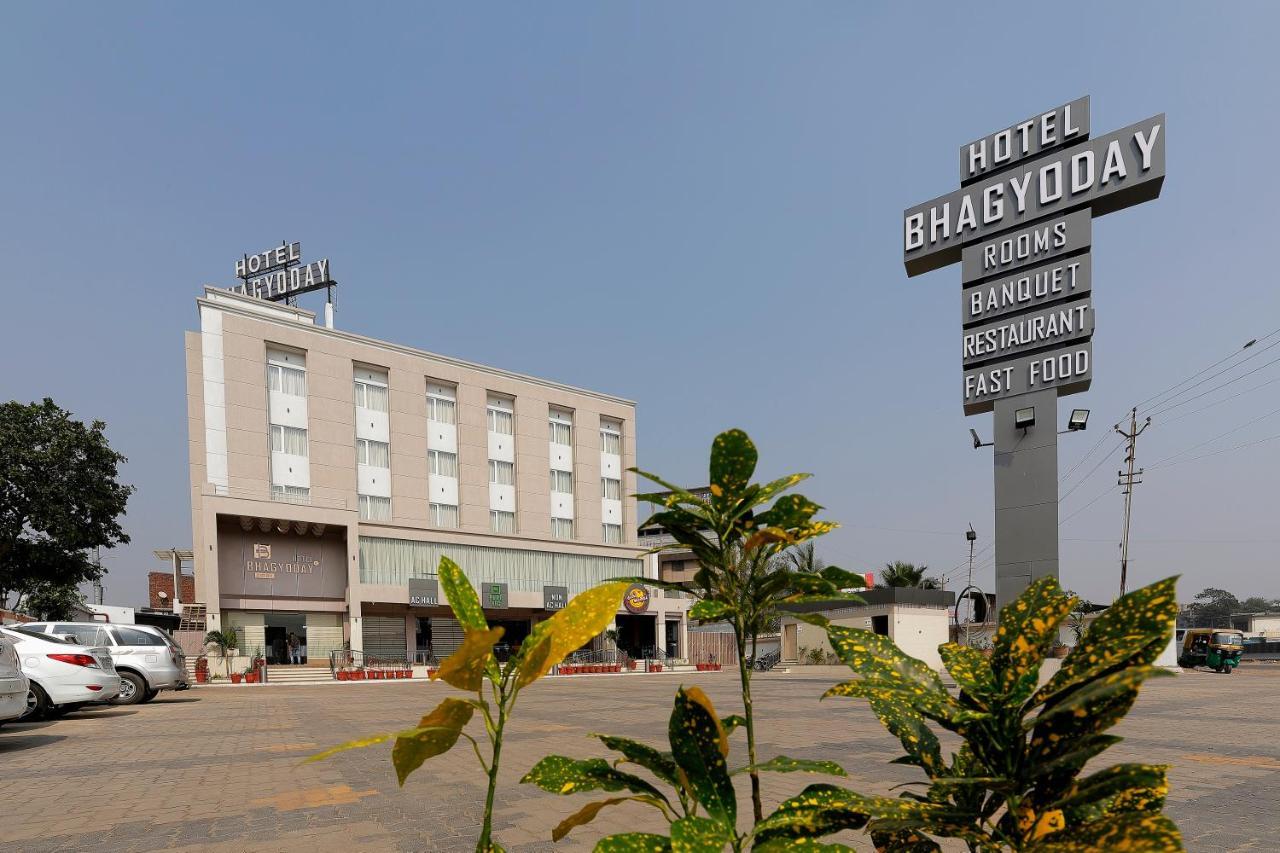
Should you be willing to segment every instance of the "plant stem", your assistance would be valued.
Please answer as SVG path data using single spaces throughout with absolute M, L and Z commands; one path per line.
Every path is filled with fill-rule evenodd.
M 505 696 L 501 696 L 499 701 L 498 718 L 492 738 L 493 746 L 492 758 L 488 770 L 488 787 L 484 812 L 482 831 L 476 847 L 477 853 L 488 853 L 491 848 L 492 816 L 499 769 L 499 761 L 502 744 L 503 732 L 507 711 Z
M 746 664 L 745 650 L 746 644 L 741 626 L 737 628 L 738 660 L 748 746 L 748 760 L 751 768 L 750 773 L 754 822 L 759 823 L 763 818 L 759 772 L 755 769 L 757 764 L 752 701 L 750 686 L 750 670 Z

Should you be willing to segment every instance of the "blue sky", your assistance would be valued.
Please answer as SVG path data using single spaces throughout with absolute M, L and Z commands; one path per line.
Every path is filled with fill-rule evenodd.
M 1168 174 L 1161 199 L 1094 223 L 1095 379 L 1091 391 L 1063 402 L 1093 409 L 1089 432 L 1063 438 L 1061 470 L 1071 468 L 1130 407 L 1280 326 L 1280 297 L 1272 265 L 1280 181 L 1275 166 L 1278 8 L 1270 4 L 708 4 L 360 4 L 10 6 L 0 36 L 0 182 L 1 398 L 52 398 L 85 418 L 103 418 L 137 488 L 126 522 L 134 543 L 107 556 L 109 602 L 141 603 L 153 548 L 190 544 L 182 331 L 196 326 L 194 299 L 203 283 L 232 284 L 234 258 L 285 240 L 302 240 L 305 257 L 329 256 L 341 285 L 338 325 L 356 332 L 635 398 L 641 466 L 692 484 L 704 481 L 708 443 L 720 428 L 743 426 L 762 448 L 762 475 L 814 471 L 809 494 L 846 526 L 819 544 L 827 559 L 861 570 L 898 558 L 949 571 L 964 561 L 966 524 L 991 543 L 991 456 L 969 448 L 967 428 L 990 435 L 990 418 L 961 415 L 956 266 L 908 281 L 901 266 L 901 210 L 956 188 L 958 145 L 1087 93 L 1096 135 L 1166 111 Z M 1280 374 L 1274 365 L 1156 420 L 1138 449 L 1148 464 L 1245 425 L 1149 473 L 1136 495 L 1131 576 L 1141 583 L 1181 572 L 1184 596 L 1210 585 L 1278 597 L 1275 512 L 1280 440 L 1189 459 L 1280 433 L 1280 383 L 1195 411 Z M 1121 499 L 1115 483 L 1107 439 L 1063 485 L 1063 584 L 1107 600 L 1117 586 Z M 979 553 L 977 582 L 991 588 L 991 549 Z M 1236 371 L 1269 363 L 1280 346 Z

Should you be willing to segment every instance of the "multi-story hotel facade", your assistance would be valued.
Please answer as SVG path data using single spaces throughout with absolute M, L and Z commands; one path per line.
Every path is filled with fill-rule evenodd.
M 282 661 L 287 636 L 297 635 L 313 664 L 344 647 L 389 657 L 453 651 L 462 636 L 435 578 L 442 555 L 459 563 L 479 592 L 490 623 L 503 625 L 512 647 L 575 594 L 606 579 L 650 573 L 637 542 L 635 500 L 636 408 L 629 400 L 384 342 L 318 324 L 313 312 L 208 286 L 198 304 L 200 329 L 186 334 L 186 354 L 194 567 L 197 601 L 204 604 L 208 628 L 236 628 L 247 654 L 257 650 Z M 644 587 L 629 594 L 615 621 L 619 645 L 635 654 L 652 648 L 679 658 L 685 646 L 689 600 Z

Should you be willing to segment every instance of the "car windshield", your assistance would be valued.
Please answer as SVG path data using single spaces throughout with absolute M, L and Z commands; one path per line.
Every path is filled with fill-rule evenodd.
M 1241 634 L 1225 632 L 1221 632 L 1213 634 L 1213 643 L 1217 644 L 1232 645 L 1243 645 L 1243 638 Z
M 76 645 L 54 636 L 16 626 L 8 626 L 3 630 L 19 635 L 20 639 L 32 638 L 53 643 L 72 645 Z

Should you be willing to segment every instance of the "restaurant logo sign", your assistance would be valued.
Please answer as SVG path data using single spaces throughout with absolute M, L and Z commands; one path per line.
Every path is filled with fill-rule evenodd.
M 650 594 L 648 590 L 644 585 L 634 584 L 627 589 L 623 599 L 624 606 L 627 611 L 633 614 L 640 614 L 647 611 L 650 601 Z
M 1084 97 L 1027 119 L 960 147 L 960 189 L 906 210 L 903 215 L 903 260 L 909 277 L 960 261 L 962 270 L 962 384 L 964 413 L 969 415 L 992 411 L 995 400 L 1051 388 L 1061 396 L 1087 390 L 1092 380 L 1092 337 L 1096 323 L 1092 303 L 1091 218 L 1157 198 L 1165 176 L 1165 116 L 1161 114 L 1090 140 L 1089 98 Z
M 482 588 L 482 606 L 486 609 L 507 609 L 508 605 L 508 583 L 483 583 Z
M 568 599 L 568 586 L 560 586 L 544 585 L 543 589 L 544 595 L 544 600 L 543 609 L 549 611 L 556 611 L 564 609 L 567 605 Z

